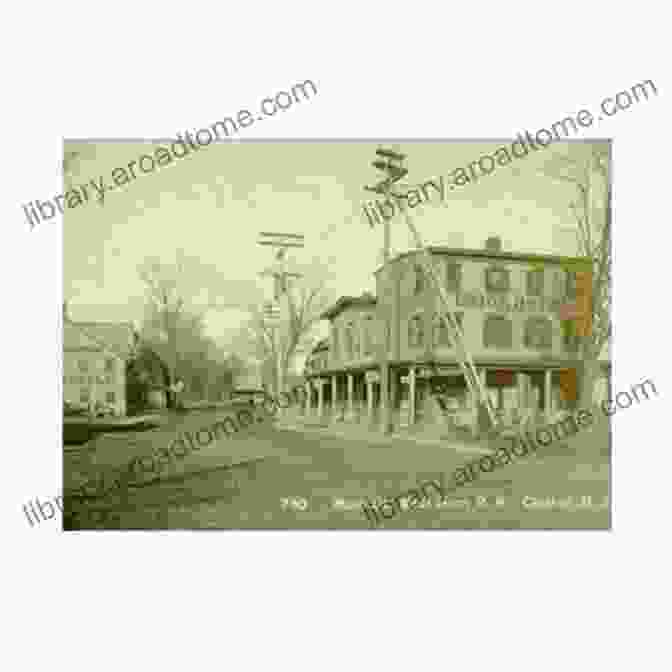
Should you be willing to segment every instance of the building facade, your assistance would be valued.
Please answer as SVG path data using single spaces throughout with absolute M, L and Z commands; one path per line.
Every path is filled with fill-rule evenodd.
M 390 391 L 393 422 L 398 426 L 427 425 L 445 429 L 476 428 L 477 410 L 466 384 L 447 329 L 440 316 L 444 308 L 433 283 L 427 279 L 419 250 L 401 254 L 376 271 L 377 298 L 366 294 L 359 297 L 344 297 L 322 315 L 332 326 L 326 354 L 323 347 L 313 355 L 327 361 L 326 366 L 306 369 L 307 389 L 310 393 L 308 413 L 333 419 L 377 423 L 380 403 L 380 360 L 386 340 L 390 372 Z M 432 258 L 448 296 L 449 308 L 456 316 L 463 331 L 467 349 L 502 421 L 509 425 L 550 416 L 572 402 L 561 391 L 560 382 L 563 372 L 576 371 L 578 346 L 576 322 L 560 319 L 561 307 L 576 302 L 576 268 L 586 260 L 545 255 L 532 255 L 503 252 L 498 239 L 490 239 L 483 250 L 430 247 Z M 384 324 L 389 323 L 388 337 Z
M 113 408 L 116 416 L 124 416 L 127 412 L 126 385 L 126 362 L 136 346 L 136 337 L 132 324 L 79 322 L 75 322 L 65 319 L 64 324 L 63 397 L 65 401 L 92 407 L 99 403 Z

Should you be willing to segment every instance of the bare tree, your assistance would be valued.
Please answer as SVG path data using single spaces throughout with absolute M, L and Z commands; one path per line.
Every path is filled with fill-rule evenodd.
M 583 363 L 578 401 L 583 404 L 591 402 L 595 380 L 599 370 L 599 357 L 612 335 L 611 311 L 612 223 L 611 146 L 609 142 L 570 144 L 570 154 L 556 154 L 544 168 L 543 174 L 552 179 L 567 183 L 575 189 L 576 197 L 568 204 L 576 226 L 576 254 L 591 261 L 592 277 L 592 328 L 590 334 L 580 339 L 580 355 Z
M 142 264 L 138 270 L 140 277 L 146 288 L 147 310 L 148 314 L 145 323 L 145 336 L 150 337 L 152 341 L 162 343 L 163 354 L 167 361 L 171 383 L 177 378 L 178 358 L 178 333 L 180 322 L 185 306 L 185 299 L 181 292 L 180 284 L 184 274 L 184 261 L 181 257 L 173 264 L 166 264 L 155 258 L 149 258 Z
M 251 317 L 243 332 L 243 338 L 247 338 L 249 344 L 255 355 L 267 363 L 272 363 L 271 379 L 273 388 L 279 393 L 277 376 L 278 368 L 282 370 L 282 377 L 285 381 L 292 360 L 300 346 L 306 345 L 311 339 L 311 332 L 323 312 L 332 301 L 331 294 L 326 288 L 326 279 L 315 272 L 309 272 L 289 286 L 286 292 L 280 298 L 284 318 L 281 323 L 273 324 L 266 319 L 262 309 L 257 306 L 248 306 Z

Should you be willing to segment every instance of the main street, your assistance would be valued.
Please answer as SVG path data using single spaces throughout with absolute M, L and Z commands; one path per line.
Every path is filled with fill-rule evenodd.
M 426 445 L 399 438 L 385 441 L 345 439 L 321 433 L 280 429 L 268 419 L 174 462 L 155 482 L 87 504 L 87 515 L 71 526 L 76 529 L 369 529 L 360 505 L 362 498 L 394 497 L 430 479 L 449 479 L 453 470 L 477 455 L 477 450 L 456 444 Z M 578 468 L 577 459 L 557 451 L 555 455 L 510 465 L 464 488 L 413 511 L 406 511 L 385 523 L 385 529 L 572 528 L 608 528 L 608 474 L 605 463 Z M 72 466 L 69 472 L 90 475 L 98 470 L 117 472 L 135 455 L 144 455 L 167 444 L 181 432 L 207 426 L 222 418 L 222 411 L 206 411 L 171 417 L 161 430 L 128 436 L 103 435 L 80 453 L 79 467 Z M 76 453 L 66 453 L 66 461 L 76 464 Z

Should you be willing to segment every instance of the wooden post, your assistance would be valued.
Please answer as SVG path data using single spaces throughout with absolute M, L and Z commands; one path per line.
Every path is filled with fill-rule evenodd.
M 338 417 L 338 394 L 337 377 L 335 373 L 331 378 L 331 394 L 332 398 L 331 407 L 332 411 L 331 412 L 332 420 L 336 421 Z
M 545 410 L 545 416 L 547 421 L 550 421 L 553 411 L 552 388 L 552 372 L 550 368 L 545 371 L 545 387 L 544 394 Z
M 318 418 L 322 418 L 323 412 L 323 404 L 324 398 L 323 389 L 325 380 L 321 379 L 317 379 L 318 391 L 318 401 L 317 412 Z
M 409 382 L 409 425 L 415 425 L 416 407 L 416 370 L 414 366 L 410 366 L 408 378 Z

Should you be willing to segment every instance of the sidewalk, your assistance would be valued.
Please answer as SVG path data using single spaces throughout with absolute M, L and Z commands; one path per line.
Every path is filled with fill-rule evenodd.
M 296 414 L 291 417 L 287 416 L 276 421 L 275 428 L 280 431 L 298 431 L 306 434 L 311 433 L 339 438 L 352 441 L 363 441 L 369 443 L 381 445 L 390 445 L 394 442 L 402 441 L 413 445 L 426 446 L 446 447 L 463 454 L 478 455 L 491 454 L 491 450 L 478 441 L 464 441 L 450 437 L 441 438 L 437 429 L 416 428 L 395 428 L 391 435 L 383 435 L 378 425 L 361 423 L 356 421 L 349 422 L 345 421 L 335 422 L 326 417 L 321 419 L 315 416 L 308 418 Z

